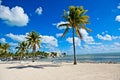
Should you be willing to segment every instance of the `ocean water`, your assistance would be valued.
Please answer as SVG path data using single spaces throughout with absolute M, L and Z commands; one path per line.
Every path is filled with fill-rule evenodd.
M 120 53 L 109 53 L 103 54 L 104 53 L 100 54 L 84 54 L 75 56 L 77 57 L 77 62 L 89 62 L 98 63 L 96 62 L 103 63 L 120 63 Z M 41 59 L 38 61 L 49 61 L 47 62 L 51 61 L 62 62 L 73 62 L 73 59 L 74 61 L 73 55 L 68 55 L 65 57 L 51 58 Z

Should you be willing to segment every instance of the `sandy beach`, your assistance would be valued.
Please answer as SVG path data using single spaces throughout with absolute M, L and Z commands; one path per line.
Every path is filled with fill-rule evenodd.
M 0 63 L 0 80 L 120 80 L 120 64 L 113 64 L 97 63 L 78 63 L 77 65 L 73 65 L 73 63 L 58 63 L 54 64 L 50 62 L 33 62 L 35 63 L 29 62 L 22 62 L 21 64 L 17 62 L 18 63 L 14 63 L 11 62 L 7 63 Z

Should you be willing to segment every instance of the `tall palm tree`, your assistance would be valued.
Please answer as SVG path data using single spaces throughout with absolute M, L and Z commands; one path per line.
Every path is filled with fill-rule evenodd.
M 76 61 L 76 57 L 75 42 L 75 38 L 74 40 L 75 33 L 74 35 L 75 31 L 78 37 L 79 35 L 80 39 L 82 39 L 82 35 L 80 31 L 81 28 L 86 29 L 84 30 L 92 31 L 85 26 L 85 25 L 89 23 L 88 20 L 89 18 L 90 17 L 84 14 L 88 11 L 86 10 L 84 10 L 82 6 L 78 7 L 72 6 L 69 7 L 69 11 L 68 13 L 65 9 L 64 12 L 63 18 L 68 22 L 59 25 L 59 27 L 66 27 L 66 28 L 62 36 L 63 38 L 69 30 L 71 27 L 72 29 L 72 34 L 73 40 L 73 44 L 74 58 L 74 65 L 78 63 Z
M 36 45 L 37 45 L 39 49 L 40 47 L 41 38 L 39 34 L 34 31 L 33 31 L 29 33 L 26 38 L 27 39 L 28 47 L 32 48 L 33 50 L 34 57 L 33 58 L 33 63 L 35 61 L 35 57 L 36 49 Z
M 17 49 L 17 53 L 20 53 L 20 60 L 21 60 L 23 55 L 28 51 L 28 47 L 26 46 L 28 46 L 26 42 L 24 40 L 23 42 L 19 42 L 18 46 L 15 48 Z

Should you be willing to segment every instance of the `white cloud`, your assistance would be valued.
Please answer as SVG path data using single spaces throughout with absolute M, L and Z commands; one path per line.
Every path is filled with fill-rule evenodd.
M 58 47 L 58 43 L 57 39 L 53 36 L 49 36 L 45 35 L 43 36 L 42 34 L 42 43 L 44 43 L 48 45 L 55 46 L 53 47 Z
M 25 13 L 24 12 L 23 8 L 18 6 L 16 6 L 10 9 L 8 6 L 0 5 L 0 19 L 2 20 L 7 24 L 11 26 L 20 26 L 18 27 L 22 26 L 26 26 L 28 24 L 29 20 L 29 18 L 27 14 Z
M 120 47 L 120 43 L 116 42 L 115 41 L 114 46 L 119 47 Z
M 98 39 L 110 41 L 114 39 L 120 39 L 120 36 L 112 36 L 108 34 L 103 35 L 105 36 L 98 34 L 97 35 Z
M 57 27 L 57 28 L 61 30 L 67 28 L 65 26 L 59 27 L 59 25 L 68 23 L 70 22 L 59 21 L 61 22 L 51 24 Z
M 89 44 L 93 42 L 94 42 L 94 40 L 92 36 L 88 36 L 83 38 L 86 43 Z
M 56 37 L 61 37 L 63 33 L 58 33 L 57 32 Z
M 99 42 L 97 42 L 99 43 L 95 42 L 92 42 L 88 44 L 99 45 L 103 44 Z
M 102 32 L 102 35 L 106 34 L 104 33 L 106 32 Z
M 58 43 L 57 39 L 53 36 L 44 35 L 40 35 L 42 38 L 42 43 L 46 44 L 47 45 L 53 46 L 54 47 L 58 47 Z M 6 36 L 16 41 L 20 42 L 21 41 L 25 41 L 26 39 L 26 37 L 28 33 L 27 33 L 24 35 L 18 35 L 11 33 L 7 34 L 6 35 Z
M 49 52 L 54 52 L 52 51 L 56 52 L 54 51 L 59 52 L 61 51 L 58 49 L 58 43 L 57 39 L 53 36 L 43 35 L 41 35 L 42 39 L 41 49 L 42 49 Z
M 46 51 L 51 52 L 55 51 L 53 52 L 60 52 L 60 50 L 58 48 L 58 41 L 54 36 L 44 35 L 39 35 L 42 37 L 41 44 L 41 48 L 39 49 Z
M 120 15 L 117 15 L 115 20 L 119 22 L 120 22 Z
M 107 34 L 104 36 L 103 36 L 99 34 L 97 34 L 97 37 L 102 40 L 106 40 L 111 41 L 112 40 L 112 36 L 108 34 Z
M 6 36 L 14 40 L 19 42 L 20 41 L 25 41 L 26 40 L 25 36 L 26 38 L 27 32 L 26 35 L 16 35 L 12 33 L 8 33 L 10 34 L 6 34 Z
M 85 53 L 89 54 L 98 53 L 103 53 L 116 52 L 120 52 L 120 43 L 116 43 L 118 42 L 112 44 L 106 45 L 108 44 L 94 45 L 85 45 L 82 47 L 83 46 L 79 47 L 76 47 L 76 53 L 79 54 L 87 54 Z M 70 49 L 67 50 L 67 53 L 71 53 L 69 54 L 73 53 L 73 49 L 71 46 Z
M 52 45 L 45 43 L 47 44 L 43 44 L 41 45 L 41 49 L 45 50 L 43 51 L 54 52 L 59 52 L 61 51 L 57 48 L 59 47 L 51 46 Z
M 38 7 L 35 12 L 39 15 L 41 15 L 43 11 L 42 7 Z
M 0 43 L 6 43 L 6 39 L 5 38 L 1 38 L 0 41 Z
M 88 44 L 92 43 L 93 41 L 94 43 L 94 40 L 92 36 L 89 36 L 89 35 L 86 30 L 82 29 L 80 29 L 80 31 L 83 37 L 83 40 Z
M 112 36 L 112 39 L 120 39 L 120 36 Z
M 77 46 L 81 46 L 81 42 L 80 38 L 76 37 L 75 38 L 75 45 Z M 70 37 L 66 39 L 66 41 L 72 44 L 73 42 L 73 38 Z
M 103 35 L 109 32 L 107 30 L 101 33 Z
M 120 9 L 120 5 L 118 5 L 117 8 Z
M 19 43 L 15 43 L 11 42 L 9 44 L 13 47 L 14 46 L 15 48 L 18 44 Z

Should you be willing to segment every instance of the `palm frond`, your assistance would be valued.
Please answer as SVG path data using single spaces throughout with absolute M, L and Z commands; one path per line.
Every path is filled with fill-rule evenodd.
M 63 38 L 67 33 L 69 31 L 69 27 L 67 27 L 62 35 Z
M 38 48 L 40 48 L 40 44 L 38 42 L 37 44 Z
M 76 33 L 78 37 L 79 36 L 81 40 L 83 37 L 82 35 L 79 30 L 80 29 L 76 29 Z
M 66 27 L 71 25 L 69 23 L 66 23 L 58 25 L 58 27 L 64 27 L 62 26 Z
M 92 32 L 92 30 L 88 28 L 83 25 L 82 27 L 81 25 L 82 28 L 90 32 Z

